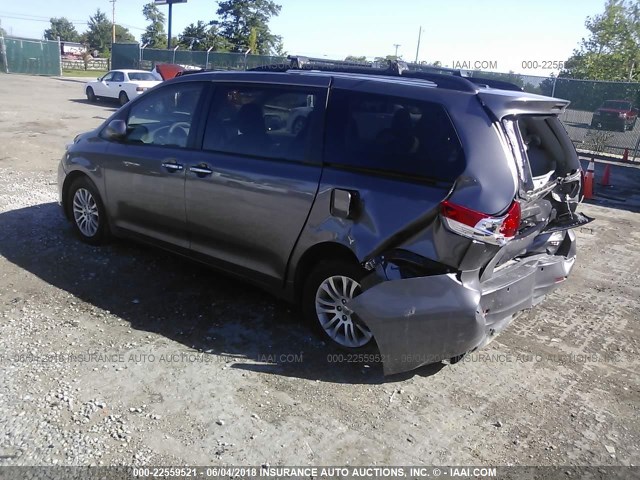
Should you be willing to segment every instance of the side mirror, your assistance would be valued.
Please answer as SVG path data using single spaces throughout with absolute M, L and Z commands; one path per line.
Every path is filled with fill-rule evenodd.
M 97 79 L 98 81 L 102 81 L 102 77 L 97 77 Z
M 123 139 L 126 135 L 127 131 L 127 127 L 125 121 L 121 120 L 113 120 L 106 126 L 105 133 L 106 137 L 110 140 L 119 140 Z

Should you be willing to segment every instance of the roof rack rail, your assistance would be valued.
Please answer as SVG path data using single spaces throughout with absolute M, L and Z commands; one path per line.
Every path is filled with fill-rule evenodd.
M 410 64 L 409 67 L 411 71 L 446 74 L 465 78 L 474 84 L 486 88 L 493 88 L 505 90 L 519 91 L 523 91 L 523 88 L 513 83 L 507 81 L 483 77 L 471 76 L 473 72 L 445 67 L 426 65 Z
M 321 65 L 353 66 L 356 67 L 366 67 L 373 68 L 373 62 L 362 62 L 346 60 L 337 60 L 322 58 L 307 57 L 305 56 L 288 55 L 287 58 L 290 60 L 291 64 L 304 65 L 308 64 Z
M 356 62 L 315 58 L 303 56 L 288 55 L 289 62 L 261 66 L 250 69 L 252 71 L 261 71 L 284 72 L 291 70 L 310 70 L 371 75 L 401 77 L 425 80 L 434 83 L 436 87 L 467 92 L 477 92 L 479 87 L 523 91 L 520 87 L 514 84 L 499 80 L 463 76 L 461 71 L 444 67 L 423 67 L 419 69 L 412 69 L 403 61 L 391 61 L 386 68 L 380 68 L 371 63 Z
M 353 62 L 311 58 L 302 56 L 288 56 L 289 63 L 266 65 L 249 69 L 253 71 L 261 71 L 284 72 L 291 70 L 315 70 L 331 72 L 412 78 L 430 81 L 440 88 L 444 88 L 475 93 L 478 89 L 467 79 L 460 76 L 414 71 L 409 70 L 405 62 L 397 61 L 390 62 L 387 68 L 379 68 L 372 65 Z

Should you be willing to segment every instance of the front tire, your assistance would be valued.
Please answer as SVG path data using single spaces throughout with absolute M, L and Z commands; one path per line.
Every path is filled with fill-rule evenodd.
M 67 199 L 67 206 L 75 234 L 84 242 L 93 245 L 99 245 L 105 243 L 109 237 L 109 230 L 105 208 L 98 191 L 94 184 L 86 177 L 82 177 L 75 180 L 70 187 Z
M 360 282 L 364 275 L 363 268 L 353 263 L 334 261 L 320 264 L 309 275 L 305 284 L 302 299 L 302 312 L 305 318 L 325 339 L 344 350 L 351 351 L 360 351 L 373 344 L 373 336 L 369 328 L 346 307 L 347 301 L 361 293 Z
M 123 91 L 121 91 L 118 98 L 121 106 L 126 104 L 129 100 L 127 93 Z
M 93 89 L 91 88 L 93 87 L 88 87 L 86 90 L 86 92 L 87 100 L 92 103 L 95 103 L 97 99 L 97 98 Z

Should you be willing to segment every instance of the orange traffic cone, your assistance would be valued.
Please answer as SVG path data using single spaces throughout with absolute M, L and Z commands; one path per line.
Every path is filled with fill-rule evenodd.
M 584 199 L 593 199 L 593 185 L 595 165 L 593 160 L 589 162 L 586 174 L 584 178 Z
M 625 148 L 622 159 L 622 161 L 628 161 L 629 153 L 629 152 L 628 148 Z
M 601 182 L 602 187 L 603 186 L 610 186 L 610 168 L 611 170 L 610 164 L 606 164 Z

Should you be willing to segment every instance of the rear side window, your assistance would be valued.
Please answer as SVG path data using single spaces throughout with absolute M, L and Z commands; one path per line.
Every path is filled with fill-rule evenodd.
M 123 82 L 124 80 L 124 74 L 121 72 L 114 72 L 112 79 L 112 81 L 117 82 Z
M 334 89 L 330 95 L 324 158 L 326 163 L 335 165 L 452 182 L 461 174 L 465 166 L 464 154 L 453 125 L 445 109 L 439 104 L 404 98 Z

